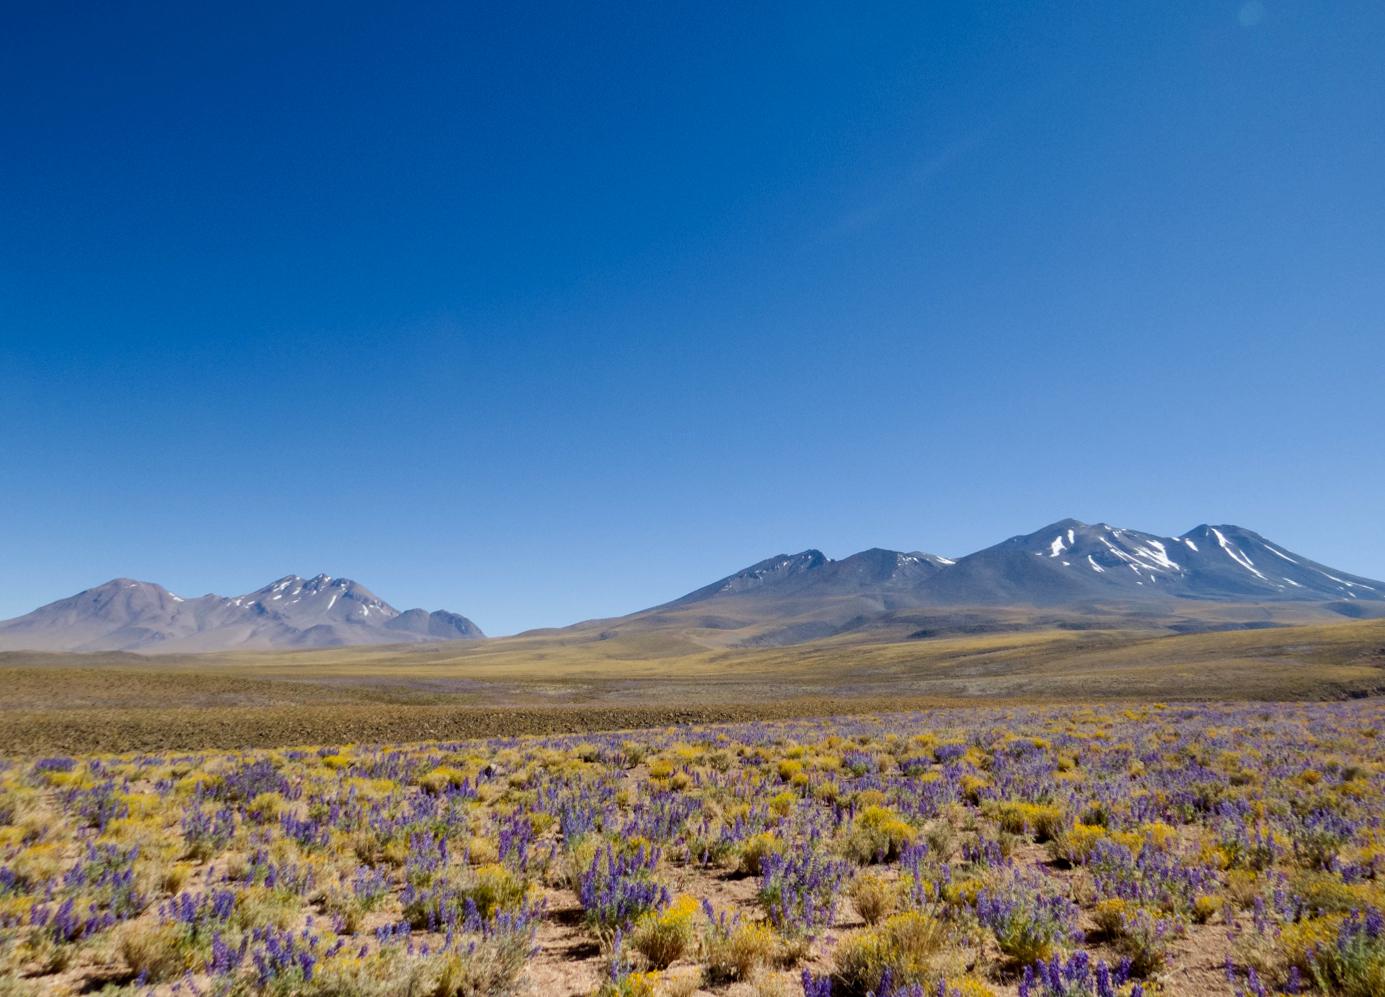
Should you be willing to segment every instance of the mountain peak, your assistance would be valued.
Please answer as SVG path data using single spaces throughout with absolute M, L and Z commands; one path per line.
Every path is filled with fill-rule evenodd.
M 116 577 L 85 591 L 95 591 L 125 589 L 142 589 L 162 591 L 168 591 L 156 583 L 125 577 Z
M 125 577 L 118 577 L 84 591 L 73 598 L 88 597 L 107 599 L 125 599 L 140 598 L 157 600 L 169 600 L 182 603 L 184 600 L 159 584 Z
M 1057 521 L 1039 529 L 1036 533 L 1043 533 L 1056 531 L 1077 530 L 1089 529 L 1089 524 L 1074 518 L 1068 517 Z M 1107 524 L 1098 524 L 1104 526 Z
M 1243 538 L 1258 541 L 1264 541 L 1263 536 L 1257 532 L 1248 528 L 1234 524 L 1225 523 L 1221 524 L 1201 524 L 1183 535 L 1185 536 L 1199 534 L 1206 536 L 1212 536 L 1220 532 L 1223 536 Z
M 296 574 L 285 575 L 246 595 L 253 596 L 290 593 L 296 595 L 304 592 L 314 593 L 335 589 L 344 592 L 363 593 L 369 598 L 376 598 L 373 593 L 354 580 L 343 577 L 334 577 L 323 573 L 310 578 L 305 578 Z
M 733 595 L 779 587 L 784 583 L 811 573 L 832 562 L 818 549 L 808 549 L 795 554 L 778 554 L 760 561 L 677 599 L 669 605 L 680 605 L 702 601 L 722 595 Z
M 818 549 L 809 549 L 795 554 L 779 554 L 763 560 L 723 580 L 723 591 L 741 587 L 753 587 L 818 568 L 830 560 Z

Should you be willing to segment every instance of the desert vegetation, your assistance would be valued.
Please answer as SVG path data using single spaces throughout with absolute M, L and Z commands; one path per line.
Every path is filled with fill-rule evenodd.
M 1169 636 L 1145 631 L 1051 630 L 892 641 L 819 641 L 790 647 L 714 648 L 671 634 L 595 638 L 562 633 L 417 646 L 167 656 L 0 653 L 0 754 L 55 754 L 272 747 L 340 742 L 375 743 L 591 732 L 666 725 L 788 719 L 984 703 L 1042 704 L 1090 701 L 1339 699 L 1385 693 L 1385 620 Z
M 1333 704 L 999 707 L 489 740 L 11 759 L 0 764 L 0 993 L 403 994 L 585 994 L 1024 995 L 1028 996 L 1319 993 L 1358 997 L 1385 992 L 1385 889 L 1381 880 L 1385 709 L 1372 700 Z

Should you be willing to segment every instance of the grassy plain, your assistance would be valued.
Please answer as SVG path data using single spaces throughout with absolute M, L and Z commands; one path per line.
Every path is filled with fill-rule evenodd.
M 345 741 L 368 742 L 604 730 L 686 723 L 786 718 L 982 702 L 1062 702 L 1076 700 L 1341 699 L 1385 692 L 1385 620 L 1176 635 L 1128 630 L 1049 630 L 908 640 L 863 640 L 846 636 L 786 647 L 738 648 L 710 646 L 686 634 L 554 632 L 482 642 L 181 656 L 0 654 L 0 754 L 32 755 L 48 752 L 260 747 Z

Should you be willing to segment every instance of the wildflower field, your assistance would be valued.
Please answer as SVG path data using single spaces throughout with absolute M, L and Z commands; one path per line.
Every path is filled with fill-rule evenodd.
M 960 709 L 861 717 L 680 727 L 614 734 L 223 752 L 0 760 L 0 994 L 48 993 L 389 995 L 542 994 L 986 995 L 1385 994 L 1383 706 L 1364 700 L 1338 704 L 1122 706 Z

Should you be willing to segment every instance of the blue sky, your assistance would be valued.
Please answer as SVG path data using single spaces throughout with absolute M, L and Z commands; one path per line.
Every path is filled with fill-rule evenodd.
M 873 545 L 957 555 L 1067 515 L 1171 533 L 1205 522 L 1238 522 L 1338 568 L 1384 577 L 1385 197 L 1385 6 L 1237 1 L 1184 3 L 812 5 L 360 5 L 32 5 L 7 11 L 0 53 L 0 618 L 122 574 L 160 582 L 184 594 L 245 592 L 283 573 L 350 575 L 396 605 L 461 610 L 494 634 L 630 611 L 678 595 L 763 556 L 815 546 L 836 557 Z

